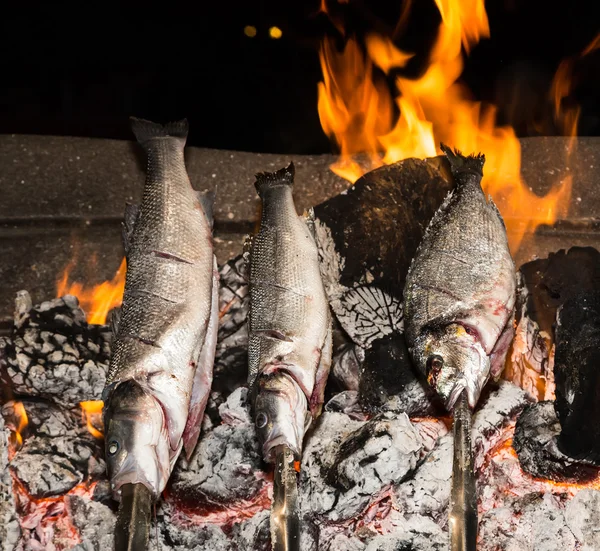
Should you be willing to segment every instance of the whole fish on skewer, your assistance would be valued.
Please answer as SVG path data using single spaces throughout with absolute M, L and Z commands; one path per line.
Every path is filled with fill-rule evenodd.
M 510 254 L 504 222 L 495 204 L 486 198 L 481 188 L 484 160 L 483 155 L 465 157 L 442 145 L 456 182 L 456 189 L 450 193 L 431 221 L 409 270 L 404 291 L 404 322 L 406 341 L 414 363 L 443 400 L 448 410 L 455 410 L 455 459 L 450 520 L 453 549 L 474 549 L 477 530 L 476 495 L 470 444 L 470 408 L 474 408 L 489 377 L 497 378 L 501 373 L 514 331 L 513 325 L 516 288 L 515 266 Z
M 199 437 L 201 422 L 211 386 L 218 320 L 218 275 L 212 237 L 212 196 L 194 191 L 185 169 L 184 150 L 188 128 L 186 120 L 164 126 L 132 118 L 132 130 L 148 155 L 147 176 L 141 206 L 127 208 L 124 227 L 124 240 L 127 262 L 126 282 L 122 308 L 117 320 L 112 356 L 104 395 L 105 450 L 108 472 L 114 498 L 122 501 L 117 533 L 117 549 L 142 548 L 147 540 L 150 505 L 164 489 L 176 460 L 183 448 L 189 460 Z
M 292 194 L 294 167 L 291 163 L 287 168 L 271 173 L 257 174 L 255 187 L 263 202 L 260 230 L 251 242 L 249 282 L 250 306 L 248 317 L 249 341 L 249 383 L 252 389 L 254 417 L 264 459 L 276 464 L 274 498 L 271 519 L 272 544 L 275 550 L 299 549 L 299 542 L 294 461 L 300 459 L 305 431 L 321 411 L 332 356 L 332 335 L 330 311 L 320 272 L 311 214 L 299 218 L 296 212 Z

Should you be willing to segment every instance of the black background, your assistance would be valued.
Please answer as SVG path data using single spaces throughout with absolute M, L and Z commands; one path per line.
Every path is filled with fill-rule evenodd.
M 133 3 L 82 2 L 78 4 L 22 2 L 4 8 L 0 23 L 0 133 L 31 133 L 131 139 L 127 117 L 133 115 L 163 121 L 187 116 L 191 127 L 189 145 L 278 153 L 317 153 L 333 149 L 320 127 L 317 111 L 317 83 L 321 78 L 317 52 L 320 40 L 326 33 L 343 42 L 328 17 L 318 13 L 319 1 L 236 1 Z M 578 54 L 600 30 L 600 4 L 597 0 L 554 2 L 547 0 L 487 0 L 486 5 L 491 27 L 491 39 L 482 41 L 470 54 L 462 77 L 477 98 L 499 104 L 501 121 L 513 123 L 519 135 L 556 134 L 547 97 L 551 79 L 561 59 Z M 346 29 L 361 37 L 367 29 L 392 34 L 402 8 L 402 1 L 351 1 L 330 8 L 345 22 Z M 576 89 L 568 100 L 582 105 L 580 135 L 600 135 L 600 50 L 576 64 Z M 407 27 L 396 35 L 397 46 L 418 54 L 406 71 L 417 76 L 440 21 L 433 0 L 414 0 Z M 284 32 L 279 41 L 269 38 L 268 29 L 275 24 Z M 245 37 L 243 30 L 247 24 L 258 28 L 255 38 Z

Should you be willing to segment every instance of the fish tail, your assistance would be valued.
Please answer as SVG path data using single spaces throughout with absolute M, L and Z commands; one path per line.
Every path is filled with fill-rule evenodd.
M 260 197 L 268 190 L 276 187 L 287 186 L 292 187 L 294 182 L 295 168 L 292 161 L 288 166 L 275 172 L 269 172 L 259 173 L 255 175 L 256 180 L 255 185 L 257 191 Z
M 130 122 L 132 130 L 137 140 L 141 145 L 145 145 L 149 141 L 155 138 L 162 138 L 171 137 L 179 140 L 183 148 L 186 142 L 189 128 L 187 119 L 168 123 L 164 125 L 135 117 L 130 117 Z
M 483 168 L 485 161 L 485 155 L 482 153 L 465 156 L 457 149 L 453 150 L 441 142 L 440 147 L 442 151 L 446 156 L 450 164 L 452 174 L 456 177 L 461 174 L 473 174 L 483 178 Z

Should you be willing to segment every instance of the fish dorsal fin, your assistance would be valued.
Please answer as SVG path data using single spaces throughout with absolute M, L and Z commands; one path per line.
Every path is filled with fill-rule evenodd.
M 370 347 L 373 341 L 393 333 L 403 333 L 403 314 L 402 303 L 396 298 L 376 286 L 361 286 L 349 290 L 340 297 L 332 302 L 332 307 L 341 325 L 355 343 L 365 349 Z
M 205 191 L 203 192 L 197 191 L 197 196 L 200 203 L 206 216 L 210 226 L 212 228 L 214 224 L 214 216 L 213 212 L 216 195 L 216 191 Z
M 311 206 L 310 208 L 306 209 L 301 217 L 301 218 L 305 223 L 310 233 L 315 241 L 316 241 L 315 215 L 314 210 Z
M 506 231 L 506 227 L 505 222 L 497 206 L 493 200 L 491 195 L 489 195 L 488 198 L 488 204 L 491 210 L 496 214 L 502 225 L 505 231 Z
M 110 321 L 110 326 L 113 337 L 113 339 L 116 337 L 121 318 L 122 311 L 122 307 L 116 307 L 111 310 Z
M 122 238 L 125 255 L 128 256 L 131 245 L 135 223 L 139 214 L 139 205 L 127 203 L 125 207 L 124 221 L 122 225 Z

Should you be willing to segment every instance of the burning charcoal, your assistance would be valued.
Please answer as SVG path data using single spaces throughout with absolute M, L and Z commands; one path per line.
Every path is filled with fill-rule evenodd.
M 21 533 L 14 497 L 12 476 L 8 467 L 9 463 L 9 431 L 6 427 L 2 416 L 0 416 L 0 541 L 3 551 L 12 551 L 17 548 Z
M 553 399 L 554 383 L 552 366 L 554 361 L 552 346 L 554 339 L 553 327 L 558 309 L 565 301 L 574 296 L 600 290 L 600 252 L 591 247 L 573 247 L 567 251 L 563 250 L 551 254 L 545 259 L 540 259 L 524 264 L 519 271 L 519 293 L 516 311 L 518 322 L 511 361 L 506 369 L 504 377 L 522 386 L 537 400 Z
M 542 551 L 573 550 L 578 549 L 576 540 L 568 526 L 565 517 L 564 510 L 558 500 L 550 494 L 529 494 L 521 498 L 514 498 L 511 507 L 499 507 L 492 509 L 482 516 L 479 526 L 478 549 L 482 551 Z
M 74 495 L 65 497 L 66 507 L 72 522 L 77 530 L 81 543 L 72 550 L 80 549 L 82 551 L 103 551 L 113 548 L 114 538 L 114 530 L 116 519 L 114 512 L 107 506 L 84 497 Z
M 589 489 L 583 489 L 570 501 L 566 504 L 565 516 L 567 524 L 573 534 L 582 545 L 581 551 L 592 551 L 600 549 L 600 531 L 597 529 L 600 524 L 600 491 Z
M 558 445 L 561 451 L 572 458 L 600 463 L 600 372 L 598 368 L 600 364 L 600 292 L 584 294 L 573 297 L 564 302 L 557 314 L 554 370 L 556 385 L 556 395 L 555 408 L 561 427 Z
M 513 446 L 518 455 L 520 464 L 523 470 L 532 476 L 560 482 L 582 483 L 594 479 L 598 474 L 598 468 L 573 459 L 563 454 L 558 448 L 557 441 L 561 428 L 552 402 L 547 401 L 533 404 L 525 408 L 517 422 L 515 430 Z
M 397 551 L 401 550 L 422 551 L 446 551 L 448 548 L 448 534 L 441 529 L 440 526 L 427 517 L 415 515 L 407 518 L 399 525 L 396 533 L 388 535 L 379 535 L 373 538 L 366 547 L 364 551 Z
M 46 397 L 66 407 L 72 407 L 85 400 L 99 399 L 104 386 L 110 351 L 110 332 L 107 326 L 88 325 L 75 297 L 68 296 L 43 303 L 34 307 L 27 292 L 21 291 L 17 296 L 13 335 L 0 340 L 0 358 L 13 392 L 20 395 Z
M 322 546 L 321 549 L 324 551 L 364 551 L 367 547 L 359 538 L 347 536 L 343 534 L 336 534 L 324 544 L 320 542 Z
M 259 551 L 271 551 L 270 526 L 270 514 L 269 509 L 258 513 L 246 521 L 235 525 L 232 532 L 233 537 L 237 544 L 239 550 L 245 549 Z
M 410 416 L 422 416 L 433 415 L 443 412 L 443 407 L 436 399 L 435 394 L 428 386 L 423 384 L 412 369 L 410 360 L 404 337 L 400 334 L 377 339 L 365 353 L 365 359 L 362 365 L 360 381 L 359 400 L 366 412 L 375 413 L 382 410 L 404 412 Z
M 220 274 L 219 310 L 220 314 L 219 328 L 214 370 L 213 390 L 222 390 L 230 392 L 240 385 L 245 384 L 247 377 L 247 346 L 248 340 L 246 319 L 249 301 L 246 260 L 241 255 L 221 266 Z
M 364 359 L 364 350 L 359 346 L 351 342 L 346 342 L 335 348 L 330 375 L 330 381 L 334 382 L 338 388 L 345 390 L 357 391 L 359 387 L 360 373 L 360 367 Z
M 421 437 L 405 414 L 396 415 L 390 414 L 381 415 L 366 423 L 351 420 L 343 414 L 325 412 L 314 432 L 308 439 L 303 456 L 300 483 L 301 505 L 306 516 L 317 518 L 322 515 L 331 522 L 342 522 L 356 517 L 364 511 L 369 502 L 391 485 L 398 482 L 415 468 L 423 447 Z
M 104 460 L 99 459 L 98 446 L 85 439 L 74 437 L 65 437 L 45 438 L 34 436 L 27 439 L 22 447 L 12 460 L 10 466 L 12 470 L 25 486 L 32 497 L 37 498 L 42 498 L 64 494 L 80 483 L 88 476 L 99 476 L 104 474 L 105 470 Z
M 362 409 L 358 401 L 358 393 L 353 390 L 348 390 L 337 394 L 326 403 L 324 410 L 328 412 L 337 412 L 345 414 L 354 420 L 366 421 L 368 417 Z

